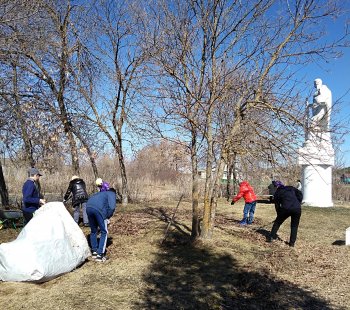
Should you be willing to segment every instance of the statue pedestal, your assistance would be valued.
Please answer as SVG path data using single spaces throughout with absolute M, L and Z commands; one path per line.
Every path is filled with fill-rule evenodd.
M 333 207 L 332 196 L 332 168 L 334 165 L 334 159 L 335 157 L 333 148 L 330 139 L 329 133 L 322 133 L 320 137 L 312 136 L 305 143 L 303 147 L 299 149 L 299 156 L 298 161 L 302 168 L 303 204 L 305 205 L 317 207 Z

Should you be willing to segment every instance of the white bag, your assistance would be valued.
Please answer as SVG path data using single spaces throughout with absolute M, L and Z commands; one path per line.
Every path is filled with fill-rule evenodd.
M 91 254 L 85 235 L 68 212 L 62 202 L 50 202 L 38 209 L 31 220 L 23 229 L 15 240 L 11 242 L 0 244 L 0 280 L 5 281 L 35 281 L 42 282 L 47 281 L 63 273 L 69 272 L 84 262 Z

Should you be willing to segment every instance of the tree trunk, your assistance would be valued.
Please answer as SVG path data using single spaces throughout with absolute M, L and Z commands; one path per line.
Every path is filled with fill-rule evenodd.
M 92 167 L 95 179 L 98 177 L 98 171 L 95 159 L 93 154 L 91 151 L 90 147 L 78 130 L 75 129 L 77 128 L 73 128 L 75 136 L 80 140 L 83 146 L 86 150 Z
M 35 162 L 33 156 L 33 151 L 31 141 L 27 130 L 28 128 L 24 119 L 20 106 L 20 97 L 18 92 L 17 63 L 16 64 L 15 61 L 11 63 L 12 66 L 13 76 L 12 80 L 13 84 L 13 91 L 15 103 L 14 104 L 14 109 L 17 121 L 18 121 L 21 129 L 21 134 L 24 145 L 25 155 L 25 161 L 28 167 L 31 167 L 35 165 Z
M 233 164 L 231 163 L 230 162 L 227 166 L 227 180 L 226 191 L 226 195 L 227 201 L 230 201 L 231 195 L 232 197 L 231 184 L 231 176 L 233 173 Z
M 2 165 L 0 159 L 0 191 L 2 206 L 6 207 L 5 208 L 5 209 L 9 207 L 9 198 L 8 191 L 6 185 L 5 179 L 3 173 Z
M 200 225 L 199 216 L 199 185 L 198 166 L 198 162 L 196 144 L 196 133 L 193 129 L 192 134 L 191 153 L 192 175 L 192 226 L 191 237 L 193 240 L 197 238 L 200 234 L 200 230 L 199 223 Z
M 125 165 L 124 160 L 122 147 L 121 143 L 122 143 L 121 135 L 117 134 L 118 140 L 118 144 L 115 145 L 115 150 L 117 154 L 118 158 L 120 171 L 122 182 L 122 194 L 121 192 L 122 198 L 122 205 L 124 206 L 128 204 L 129 196 L 128 183 Z
M 68 47 L 67 29 L 68 25 L 70 11 L 70 7 L 68 7 L 66 15 L 64 19 L 64 23 L 60 26 L 60 30 L 62 49 L 62 54 L 60 60 L 60 69 L 59 90 L 57 94 L 57 100 L 60 110 L 61 121 L 62 121 L 64 128 L 70 147 L 73 173 L 79 175 L 80 173 L 78 153 L 76 143 L 74 136 L 72 132 L 72 124 L 68 116 L 67 110 L 64 97 L 65 91 L 67 84 L 67 78 L 66 71 L 68 67 L 68 58 L 69 54 Z
M 207 118 L 207 155 L 206 172 L 206 176 L 204 196 L 204 206 L 203 221 L 201 233 L 201 238 L 206 239 L 210 239 L 212 236 L 212 232 L 213 218 L 211 217 L 212 211 L 211 197 L 212 187 L 212 168 L 214 156 L 212 147 L 213 143 L 212 129 L 211 118 L 211 112 L 209 112 Z
M 227 180 L 226 193 L 227 201 L 231 201 L 230 200 L 233 194 L 232 192 L 231 185 L 234 185 L 232 181 L 231 183 L 231 175 L 233 176 L 235 172 L 235 165 L 236 155 L 234 152 L 233 156 L 229 155 L 227 157 Z M 228 150 L 228 153 L 230 153 L 230 150 Z
M 72 162 L 72 166 L 73 174 L 79 175 L 80 173 L 79 161 L 78 157 L 78 153 L 77 149 L 76 142 L 74 139 L 74 137 L 72 131 L 69 129 L 67 132 L 65 128 L 67 138 L 70 146 L 70 150 Z M 66 129 L 66 126 L 65 127 Z
M 221 160 L 217 163 L 217 167 L 213 188 L 211 199 L 211 206 L 210 208 L 211 212 L 210 217 L 211 215 L 211 224 L 210 226 L 211 234 L 212 236 L 213 232 L 215 221 L 217 202 L 218 198 L 220 189 L 221 181 L 223 174 L 224 170 L 225 162 L 221 156 Z

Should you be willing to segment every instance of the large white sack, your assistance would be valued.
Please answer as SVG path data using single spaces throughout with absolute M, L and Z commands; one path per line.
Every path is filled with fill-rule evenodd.
M 16 239 L 12 242 L 0 244 L 0 280 L 5 281 L 35 281 L 44 282 L 64 273 L 69 272 L 84 262 L 91 253 L 85 235 L 68 212 L 62 202 L 51 202 L 46 204 L 36 211 L 33 218 L 23 229 Z

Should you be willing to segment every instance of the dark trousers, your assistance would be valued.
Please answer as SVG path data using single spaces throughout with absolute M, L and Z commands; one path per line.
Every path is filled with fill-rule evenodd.
M 90 236 L 90 240 L 92 251 L 102 256 L 105 252 L 106 248 L 108 233 L 107 223 L 107 219 L 104 219 L 100 213 L 95 209 L 87 206 L 86 210 L 91 231 Z M 99 243 L 97 239 L 98 229 L 99 227 L 100 231 L 100 238 Z
M 291 217 L 291 227 L 289 244 L 293 246 L 296 240 L 297 236 L 298 228 L 300 220 L 301 214 L 301 209 L 293 210 L 283 209 L 281 208 L 277 210 L 277 216 L 274 222 L 271 232 L 271 237 L 275 239 L 276 237 L 277 239 L 277 233 L 280 227 L 283 223 L 288 217 Z
M 31 211 L 33 212 L 29 211 L 22 210 L 24 219 L 24 225 L 25 225 L 33 218 L 33 214 L 36 210 Z

